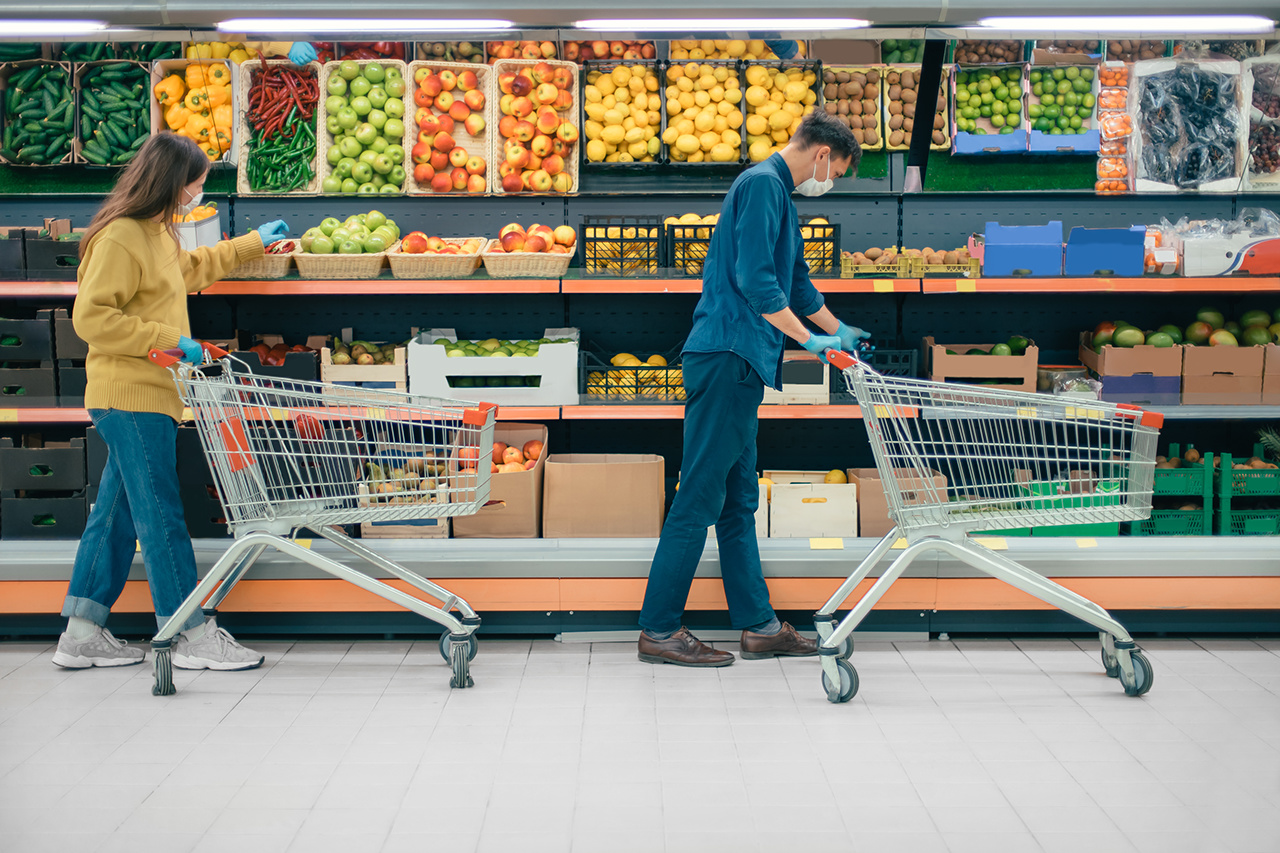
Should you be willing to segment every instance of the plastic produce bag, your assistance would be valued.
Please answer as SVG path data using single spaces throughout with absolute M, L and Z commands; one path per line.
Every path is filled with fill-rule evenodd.
M 1180 61 L 1174 68 L 1141 77 L 1137 99 L 1138 127 L 1142 150 L 1137 165 L 1138 178 L 1188 189 L 1239 176 L 1241 168 L 1238 146 L 1241 117 L 1239 104 L 1240 80 L 1235 74 L 1191 61 Z

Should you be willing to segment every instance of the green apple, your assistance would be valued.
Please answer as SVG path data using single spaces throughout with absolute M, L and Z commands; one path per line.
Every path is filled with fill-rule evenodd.
M 353 60 L 345 60 L 340 63 L 338 70 L 338 74 L 344 79 L 349 82 L 359 76 L 361 72 L 359 64 Z
M 403 166 L 396 164 L 392 169 L 388 176 L 389 182 L 398 186 L 403 186 L 406 176 L 405 170 Z M 396 236 L 399 237 L 398 230 Z
M 370 145 L 369 149 L 379 154 L 381 154 L 388 150 L 389 144 L 384 136 L 379 135 Z
M 340 75 L 330 75 L 326 85 L 326 90 L 329 96 L 334 97 L 340 97 L 346 94 L 348 87 L 347 80 Z
M 323 236 L 319 229 L 314 227 L 305 231 L 298 241 L 303 252 L 309 252 L 312 243 L 316 236 Z
M 405 106 L 403 100 L 396 98 L 389 98 L 381 108 L 386 112 L 389 117 L 396 118 L 402 118 L 405 111 Z
M 365 215 L 364 220 L 364 224 L 372 230 L 382 227 L 387 223 L 388 219 L 385 214 L 377 210 L 370 210 Z
M 331 230 L 328 235 L 336 245 L 350 239 L 352 234 L 351 229 L 343 225 Z
M 380 131 L 383 129 L 388 120 L 387 114 L 379 109 L 371 109 L 366 117 L 366 122 L 372 125 Z
M 359 116 L 351 106 L 347 105 L 337 112 L 337 118 L 340 126 L 345 129 L 354 128 L 359 124 Z
M 372 165 L 375 172 L 382 175 L 388 175 L 395 165 L 393 161 L 385 154 L 378 154 Z
M 401 187 L 389 182 L 379 189 L 379 193 L 386 195 L 399 195 L 402 191 Z
M 321 191 L 326 194 L 335 194 L 341 192 L 342 182 L 342 178 L 335 174 L 327 177 L 322 180 Z M 304 252 L 306 250 L 304 245 Z
M 388 219 L 384 227 L 390 228 L 394 233 L 396 238 L 399 239 L 401 235 L 401 230 L 394 220 Z
M 367 97 L 360 96 L 352 99 L 351 104 L 351 108 L 355 111 L 358 116 L 366 116 L 371 112 L 373 108 L 371 103 Z
M 378 253 L 385 252 L 389 244 L 387 240 L 381 235 L 374 234 L 369 237 L 364 244 L 365 251 L 371 253 Z
M 352 81 L 351 80 L 350 89 L 352 96 L 367 96 L 373 87 L 369 81 L 359 77 Z
M 331 136 L 337 137 L 343 129 L 335 114 L 329 114 L 326 119 L 326 128 Z
M 371 148 L 362 151 L 358 158 L 358 161 L 371 165 L 379 154 Z
M 406 90 L 406 84 L 403 77 L 397 76 L 393 78 L 389 73 L 387 78 L 384 82 L 383 87 L 390 98 L 402 98 Z M 397 75 L 400 73 L 396 70 Z
M 369 91 L 367 96 L 375 109 L 382 109 L 388 100 L 387 94 L 383 88 L 379 86 L 374 88 Z
M 405 126 L 402 120 L 398 118 L 387 118 L 383 126 L 382 131 L 385 136 L 394 139 L 402 139 L 405 132 Z
M 402 80 L 403 78 L 402 74 L 398 67 L 393 65 L 389 65 L 384 68 L 385 76 L 386 81 L 395 79 Z
M 357 130 L 355 137 L 358 143 L 364 146 L 369 146 L 378 136 L 378 128 L 368 122 L 364 122 Z
M 357 158 L 363 149 L 363 147 L 358 137 L 350 137 L 344 136 L 335 147 L 339 150 L 342 158 Z
M 378 194 L 378 187 L 371 181 L 360 185 L 357 194 Z
M 375 170 L 371 182 L 376 188 L 380 188 L 387 183 L 386 177 Z M 369 231 L 362 232 L 366 237 L 370 235 Z
M 357 192 L 358 186 L 357 182 L 352 177 L 348 177 L 343 180 L 342 191 L 345 194 L 353 194 Z
M 361 244 L 352 240 L 346 240 L 339 244 L 337 249 L 339 254 L 363 254 L 363 249 Z
M 343 156 L 339 146 L 331 146 L 328 150 L 326 157 L 327 161 L 330 166 L 336 166 Z
M 385 79 L 386 75 L 385 69 L 380 63 L 374 62 L 368 62 L 363 71 L 363 75 L 366 80 L 371 83 L 380 83 Z
M 402 164 L 405 156 L 403 147 L 397 144 L 388 146 L 385 152 L 396 164 Z
M 313 254 L 332 254 L 335 249 L 335 244 L 332 238 L 321 234 L 313 238 L 310 248 L 306 250 Z
M 357 161 L 354 158 L 344 157 L 335 165 L 333 174 L 341 179 L 345 179 L 351 176 L 351 171 Z
M 334 231 L 341 226 L 340 221 L 333 217 L 327 217 L 321 221 L 318 227 L 325 236 L 331 236 Z

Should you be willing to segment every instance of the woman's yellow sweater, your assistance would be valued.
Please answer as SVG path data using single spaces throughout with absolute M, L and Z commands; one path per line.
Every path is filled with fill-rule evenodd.
M 78 292 L 73 311 L 74 330 L 88 344 L 86 408 L 162 413 L 179 420 L 183 407 L 170 371 L 149 362 L 148 350 L 176 348 L 180 336 L 190 336 L 186 295 L 209 287 L 241 263 L 261 257 L 265 251 L 257 231 L 190 252 L 179 249 L 162 223 L 121 217 L 105 227 L 86 245 L 78 273 Z

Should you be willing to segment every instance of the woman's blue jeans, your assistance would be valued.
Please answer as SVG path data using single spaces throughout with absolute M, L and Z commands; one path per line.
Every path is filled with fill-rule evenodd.
M 123 589 L 139 542 L 141 547 L 158 626 L 164 624 L 196 586 L 197 578 L 194 553 L 184 519 L 176 467 L 176 423 L 169 415 L 111 409 L 89 411 L 90 417 L 109 450 L 97 498 L 80 542 L 62 615 L 82 617 L 102 626 Z M 183 631 L 201 625 L 204 617 L 197 611 L 183 627 Z

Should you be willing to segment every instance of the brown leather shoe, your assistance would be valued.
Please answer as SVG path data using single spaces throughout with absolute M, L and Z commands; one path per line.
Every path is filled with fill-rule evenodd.
M 655 640 L 642 631 L 638 643 L 638 656 L 641 661 L 658 664 L 669 664 L 692 667 L 721 667 L 731 665 L 736 658 L 732 653 L 714 649 L 698 640 L 687 628 L 681 627 L 674 635 L 664 640 Z
M 744 630 L 741 637 L 741 656 L 745 659 L 754 660 L 785 656 L 812 656 L 817 654 L 818 641 L 801 636 L 789 623 L 783 622 L 781 630 L 776 635 L 766 635 Z

